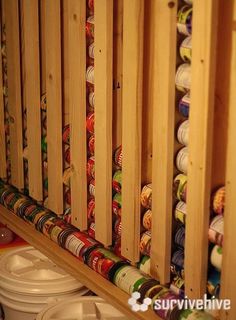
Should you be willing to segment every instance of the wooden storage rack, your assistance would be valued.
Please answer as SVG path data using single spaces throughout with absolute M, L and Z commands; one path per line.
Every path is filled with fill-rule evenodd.
M 139 261 L 140 211 L 140 185 L 153 181 L 153 213 L 151 267 L 152 275 L 163 283 L 168 283 L 171 248 L 172 198 L 172 185 L 174 173 L 174 155 L 179 146 L 174 143 L 174 128 L 179 119 L 175 110 L 175 75 L 177 59 L 176 44 L 176 18 L 178 1 L 154 0 L 95 0 L 95 53 L 95 88 L 96 96 L 95 109 L 96 117 L 95 132 L 97 145 L 95 155 L 97 187 L 96 200 L 96 239 L 106 245 L 111 245 L 111 205 L 112 149 L 122 144 L 123 151 L 122 212 L 122 254 L 132 262 Z M 86 60 L 84 27 L 86 19 L 85 0 L 1 0 L 1 24 L 6 24 L 6 34 L 8 69 L 8 93 L 9 99 L 12 184 L 22 190 L 23 182 L 22 105 L 27 107 L 29 186 L 30 197 L 42 201 L 41 139 L 39 105 L 41 93 L 47 91 L 48 129 L 47 134 L 48 150 L 49 208 L 58 214 L 63 211 L 62 155 L 61 136 L 63 119 L 69 119 L 71 127 L 71 163 L 73 170 L 71 181 L 73 224 L 83 230 L 87 228 L 86 135 L 86 94 L 85 81 Z M 232 309 L 228 312 L 222 312 L 221 319 L 235 319 L 236 309 L 236 253 L 234 249 L 234 233 L 236 229 L 235 203 L 236 183 L 236 163 L 234 146 L 236 115 L 236 70 L 236 0 L 194 0 L 192 76 L 191 99 L 188 186 L 188 219 L 186 233 L 185 260 L 185 286 L 189 298 L 200 298 L 205 291 L 207 278 L 209 209 L 211 191 L 220 185 L 226 184 L 226 200 L 223 263 L 221 285 L 221 297 L 231 299 Z M 95 292 L 134 319 L 157 319 L 153 312 L 134 314 L 127 305 L 128 295 L 105 280 L 100 276 L 1 206 L 0 211 L 0 220 Z M 0 150 L 0 178 L 6 178 L 6 167 L 3 93 L 0 84 Z M 0 68 L 0 83 L 2 73 Z

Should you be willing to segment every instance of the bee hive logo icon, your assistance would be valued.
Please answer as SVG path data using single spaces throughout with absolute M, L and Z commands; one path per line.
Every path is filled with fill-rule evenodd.
M 133 292 L 131 296 L 132 297 L 128 299 L 128 303 L 131 307 L 132 311 L 136 312 L 140 311 L 144 312 L 148 310 L 148 307 L 152 304 L 152 300 L 149 298 L 145 298 L 142 302 L 142 304 L 138 304 L 137 302 L 139 298 L 140 299 L 141 296 L 139 292 Z

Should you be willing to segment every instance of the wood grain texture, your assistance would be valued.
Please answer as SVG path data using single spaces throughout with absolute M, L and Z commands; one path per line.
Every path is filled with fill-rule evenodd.
M 192 43 L 192 69 L 190 121 L 189 138 L 189 155 L 188 178 L 187 215 L 185 246 L 185 287 L 186 295 L 190 298 L 202 298 L 206 290 L 207 273 L 208 265 L 208 231 L 209 225 L 211 185 L 213 133 L 214 94 L 215 86 L 216 49 L 217 27 L 218 1 L 212 0 L 208 0 L 203 3 L 200 1 L 195 1 L 194 6 Z
M 6 155 L 6 140 L 5 135 L 4 116 L 4 107 L 3 88 L 3 81 L 2 58 L 2 54 L 0 54 L 0 151 L 1 149 L 0 156 L 0 177 L 4 179 L 7 177 Z M 1 30 L 2 30 L 2 17 L 0 13 L 0 29 Z M 1 32 L 0 30 L 0 43 L 1 44 L 2 43 L 1 34 Z M 0 7 L 1 9 L 1 5 L 0 3 Z
M 226 177 L 226 202 L 224 216 L 224 236 L 223 255 L 221 279 L 221 284 L 220 299 L 230 299 L 231 303 L 231 310 L 222 310 L 220 319 L 225 320 L 231 320 L 235 319 L 236 309 L 236 295 L 235 291 L 236 281 L 236 275 L 234 271 L 236 268 L 235 236 L 236 224 L 235 210 L 236 204 L 235 191 L 236 193 L 236 159 L 235 144 L 236 130 L 235 126 L 236 116 L 236 112 L 235 108 L 236 102 L 236 93 L 235 89 L 236 85 L 236 32 L 231 30 L 228 34 L 231 45 L 231 59 L 229 94 L 229 110 L 228 133 Z M 232 10 L 226 10 L 229 25 L 232 19 L 236 20 L 236 3 L 234 0 L 234 7 L 232 3 Z
M 67 251 L 61 248 L 55 243 L 48 238 L 37 231 L 33 226 L 28 224 L 1 205 L 0 206 L 0 221 L 5 224 L 11 229 L 37 249 L 47 256 L 59 266 L 69 273 L 91 290 L 128 316 L 129 319 L 140 320 L 144 320 L 148 318 L 150 320 L 161 320 L 151 309 L 145 312 L 133 312 L 127 302 L 130 296 L 118 288 L 91 269 Z
M 45 13 L 46 7 L 46 0 L 39 0 L 39 7 L 40 15 L 39 13 L 40 29 L 40 70 L 41 90 L 41 94 L 45 94 L 46 92 L 46 49 L 45 40 L 46 32 L 45 27 L 46 27 L 45 23 L 46 11 Z
M 21 5 L 21 21 L 22 33 L 21 43 L 22 49 L 22 68 L 23 80 L 22 85 L 24 93 L 24 102 L 27 113 L 27 133 L 28 155 L 28 167 L 29 189 L 29 195 L 33 198 L 39 201 L 43 201 L 42 178 L 42 168 L 41 145 L 41 121 L 40 98 L 40 81 L 39 46 L 39 19 L 38 0 L 22 0 Z
M 113 102 L 112 98 L 113 60 L 113 0 L 101 0 L 95 2 L 94 14 L 95 24 L 95 34 L 94 39 L 95 51 L 94 55 L 95 69 L 94 75 L 95 109 L 95 177 L 96 184 L 95 203 L 95 226 L 96 224 L 95 235 L 96 239 L 105 245 L 112 245 L 112 118 Z
M 171 242 L 172 222 L 172 196 L 173 180 L 174 136 L 175 114 L 175 80 L 176 58 L 176 51 L 175 47 L 176 41 L 176 25 L 177 1 L 174 2 L 174 6 L 170 8 L 165 1 L 160 0 L 155 2 L 155 22 L 154 51 L 153 106 L 153 149 L 152 172 L 152 186 L 153 190 L 152 211 L 152 231 L 151 254 L 151 271 L 153 276 L 160 279 L 161 283 L 169 282 L 170 276 Z M 165 32 L 163 32 L 163 25 L 165 25 Z
M 141 155 L 142 135 L 141 131 L 142 123 L 141 119 L 142 115 L 142 111 L 143 97 L 142 93 L 143 81 L 143 45 L 144 23 L 144 0 L 131 0 L 129 1 L 124 1 L 123 39 L 123 100 L 122 123 L 122 149 L 123 153 L 122 166 L 122 224 L 121 249 L 122 255 L 133 262 L 139 261 L 140 222 L 140 202 L 141 180 Z
M 83 230 L 87 229 L 87 183 L 86 166 L 87 162 L 86 137 L 86 80 L 85 76 L 86 68 L 86 42 L 85 31 L 86 9 L 85 1 L 67 0 L 68 12 L 68 54 L 67 52 L 68 61 L 63 62 L 68 64 L 68 77 L 67 81 L 68 91 L 68 99 L 70 126 L 70 142 L 71 166 L 73 173 L 71 177 L 71 196 L 73 200 L 71 204 L 72 222 L 73 224 Z
M 6 25 L 6 45 L 8 69 L 8 106 L 10 118 L 10 147 L 11 169 L 11 181 L 13 185 L 20 189 L 24 189 L 23 157 L 22 130 L 22 111 L 21 88 L 21 76 L 20 53 L 20 44 L 19 21 L 19 10 L 18 1 L 12 0 L 3 0 L 5 13 Z
M 47 103 L 47 146 L 48 168 L 48 207 L 53 211 L 59 214 L 63 213 L 63 193 L 62 172 L 63 168 L 62 161 L 62 95 L 61 62 L 61 10 L 59 1 L 46 1 L 45 14 L 46 12 L 45 21 L 45 26 L 46 32 L 45 36 L 46 56 L 46 81 Z

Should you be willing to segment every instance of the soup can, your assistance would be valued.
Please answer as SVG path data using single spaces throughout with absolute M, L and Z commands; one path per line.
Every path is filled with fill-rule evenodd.
M 94 59 L 94 42 L 93 42 L 89 45 L 88 50 L 88 54 L 90 58 Z
M 179 106 L 179 111 L 183 116 L 188 118 L 189 116 L 190 99 L 190 91 L 189 91 L 180 99 Z
M 93 197 L 95 197 L 95 181 L 96 180 L 92 179 L 89 184 L 89 194 Z
M 178 67 L 175 78 L 176 89 L 182 92 L 187 92 L 190 90 L 191 86 L 191 66 L 189 63 L 185 63 L 183 64 L 182 64 Z
M 208 233 L 209 241 L 222 247 L 223 246 L 224 228 L 224 219 L 222 215 L 216 215 L 218 216 L 214 217 L 210 224 L 210 227 Z
M 95 176 L 95 160 L 94 156 L 93 156 L 89 158 L 87 162 L 87 175 L 89 178 L 93 178 L 94 180 Z
M 176 206 L 174 214 L 175 214 L 175 219 L 180 222 L 184 224 L 186 223 L 187 206 L 185 202 L 181 201 L 179 201 Z
M 122 226 L 121 219 L 118 215 L 114 225 L 114 232 L 117 234 L 115 235 L 121 236 L 121 234 Z
M 140 287 L 138 292 L 140 293 L 140 298 L 137 300 L 141 303 L 142 303 L 144 299 L 148 297 L 147 294 L 148 291 L 149 293 L 149 290 L 156 286 L 160 284 L 159 281 L 158 281 L 154 279 L 151 279 L 143 283 Z
M 141 236 L 140 245 L 140 253 L 144 255 L 150 256 L 151 244 L 151 232 L 149 231 L 144 232 Z
M 185 226 L 184 226 L 181 224 L 177 229 L 175 234 L 174 239 L 175 244 L 179 246 L 184 248 L 185 244 Z
M 215 213 L 224 215 L 225 199 L 225 187 L 223 186 L 216 191 L 213 196 L 213 209 Z
M 210 260 L 212 265 L 219 271 L 221 271 L 222 265 L 222 247 L 221 247 L 217 245 L 215 245 L 212 250 L 211 253 Z
M 151 276 L 150 267 L 150 257 L 148 256 L 143 256 L 141 260 L 138 264 L 138 268 L 143 274 Z
M 86 74 L 86 81 L 90 84 L 94 85 L 94 67 L 95 66 L 91 65 L 87 67 Z
M 118 216 L 121 216 L 121 210 L 122 202 L 122 198 L 121 193 L 116 193 L 113 198 L 112 205 L 112 209 L 114 214 Z
M 114 174 L 113 176 L 112 185 L 114 191 L 118 193 L 121 193 L 122 183 L 122 172 L 121 170 L 117 170 Z
M 65 200 L 68 205 L 71 205 L 71 192 L 69 188 L 65 193 Z
M 122 166 L 122 146 L 119 146 L 114 152 L 114 157 L 113 155 L 115 165 L 119 167 L 120 169 Z
M 69 124 L 67 125 L 63 128 L 62 138 L 63 142 L 69 144 L 70 142 L 70 126 Z
M 87 212 L 87 216 L 89 221 L 94 221 L 95 215 L 95 199 L 93 198 L 91 198 L 88 203 Z
M 64 158 L 67 163 L 70 164 L 70 147 L 68 146 L 65 151 L 65 153 Z
M 152 226 L 152 211 L 149 209 L 144 213 L 142 221 L 143 226 L 146 230 L 150 231 Z
M 86 122 L 86 127 L 88 132 L 92 134 L 94 134 L 94 118 L 95 114 L 94 113 L 90 113 L 87 115 Z
M 91 222 L 88 229 L 88 234 L 91 238 L 95 238 L 95 222 Z
M 87 37 L 91 37 L 94 38 L 94 16 L 91 16 L 87 18 L 86 27 L 86 33 Z
M 142 206 L 147 209 L 151 209 L 152 203 L 152 184 L 148 184 L 146 185 L 142 188 L 141 195 L 140 199 L 141 203 Z
M 183 146 L 188 146 L 189 138 L 189 120 L 186 120 L 180 124 L 177 131 L 177 139 L 179 143 L 185 145 Z
M 187 174 L 188 168 L 188 147 L 184 147 L 178 151 L 176 158 L 176 166 L 178 170 L 185 174 Z
M 175 199 L 179 200 L 180 201 L 186 202 L 187 194 L 187 175 L 182 174 L 178 174 L 174 179 L 173 187 L 173 191 Z
M 179 32 L 180 33 L 188 36 L 191 35 L 192 31 L 192 11 L 193 13 L 192 7 L 188 6 L 189 5 L 185 5 L 178 11 L 177 20 L 177 28 Z
M 182 277 L 176 276 L 175 276 L 170 286 L 170 290 L 176 294 L 181 298 L 184 298 L 185 296 L 185 286 L 184 279 L 180 278 Z
M 95 145 L 95 136 L 93 135 L 92 134 L 89 138 L 88 143 L 88 147 L 90 155 L 94 155 Z
M 95 96 L 94 91 L 90 91 L 89 94 L 89 99 L 88 97 L 89 103 L 89 105 L 93 108 L 94 108 Z
M 171 260 L 171 273 L 175 275 L 177 275 L 184 279 L 184 250 L 179 248 L 173 252 Z
M 188 37 L 186 37 L 182 42 L 180 46 L 180 55 L 183 61 L 186 62 L 191 62 L 192 56 L 192 37 L 190 36 Z

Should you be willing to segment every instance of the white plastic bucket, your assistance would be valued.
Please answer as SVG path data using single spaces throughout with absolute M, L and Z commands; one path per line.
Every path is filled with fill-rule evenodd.
M 6 320 L 34 320 L 39 312 L 49 303 L 59 301 L 68 297 L 78 297 L 88 292 L 88 289 L 60 268 L 40 252 L 32 247 L 26 247 L 13 250 L 0 257 L 0 303 L 2 304 Z
M 58 319 L 56 320 L 71 319 L 75 320 L 85 319 L 89 319 L 120 320 L 127 320 L 129 319 L 112 306 L 104 301 L 103 299 L 96 297 L 77 297 L 75 298 L 70 298 L 60 303 L 53 303 L 44 308 L 37 316 L 36 320 L 53 320 Z

